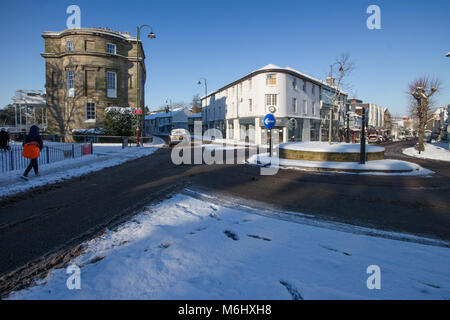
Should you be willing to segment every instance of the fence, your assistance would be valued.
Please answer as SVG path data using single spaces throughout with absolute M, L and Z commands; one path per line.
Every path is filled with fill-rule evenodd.
M 67 159 L 78 158 L 86 154 L 86 145 L 80 144 L 59 143 L 57 144 L 51 144 L 45 145 L 41 151 L 38 161 L 39 165 L 47 164 Z M 23 147 L 20 145 L 11 145 L 11 150 L 0 150 L 0 173 L 24 169 L 29 165 L 29 159 L 23 157 L 22 154 Z M 88 153 L 92 153 L 92 147 L 91 145 Z

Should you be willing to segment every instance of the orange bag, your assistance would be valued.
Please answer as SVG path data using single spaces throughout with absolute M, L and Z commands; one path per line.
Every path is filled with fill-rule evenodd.
M 34 159 L 38 158 L 40 154 L 39 143 L 35 141 L 27 143 L 23 146 L 22 156 L 29 159 Z

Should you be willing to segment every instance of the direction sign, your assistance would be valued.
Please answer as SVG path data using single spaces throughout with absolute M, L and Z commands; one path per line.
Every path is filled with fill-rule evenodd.
M 263 122 L 264 126 L 268 129 L 272 129 L 274 127 L 276 120 L 275 121 L 275 116 L 272 114 L 267 114 L 264 118 Z

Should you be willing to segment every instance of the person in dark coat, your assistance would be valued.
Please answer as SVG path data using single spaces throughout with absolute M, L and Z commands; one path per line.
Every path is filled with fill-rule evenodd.
M 9 150 L 9 144 L 10 138 L 8 132 L 4 129 L 6 128 L 2 128 L 0 132 L 0 149 L 7 150 Z
M 39 146 L 39 149 L 42 150 L 43 146 L 43 142 L 39 132 L 39 127 L 35 125 L 31 126 L 28 134 L 25 138 L 23 142 L 23 145 L 30 142 L 38 142 Z M 37 177 L 39 175 L 38 168 L 38 160 L 37 158 L 35 159 L 30 159 L 30 162 L 23 175 L 21 176 L 25 179 L 32 167 Z

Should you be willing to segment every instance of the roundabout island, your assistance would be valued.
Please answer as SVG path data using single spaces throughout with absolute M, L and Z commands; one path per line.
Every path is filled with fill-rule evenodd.
M 400 160 L 388 159 L 384 159 L 384 154 L 385 150 L 383 147 L 366 145 L 366 160 L 365 164 L 360 164 L 360 144 L 343 143 L 313 142 L 290 142 L 280 144 L 271 158 L 268 153 L 255 155 L 248 159 L 248 164 L 253 164 L 267 166 L 275 166 L 286 169 L 294 169 L 310 171 L 348 173 L 375 174 L 414 175 L 429 175 L 434 173 L 414 163 Z

